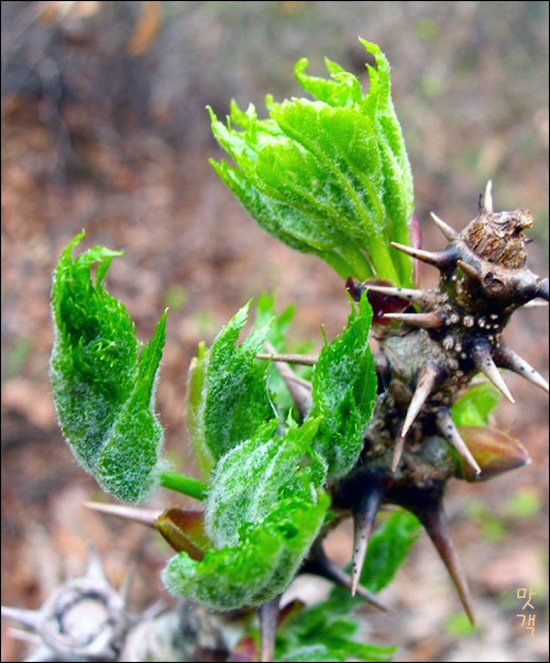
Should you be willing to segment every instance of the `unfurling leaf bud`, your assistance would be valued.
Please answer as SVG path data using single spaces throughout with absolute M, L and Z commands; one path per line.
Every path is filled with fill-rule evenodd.
M 463 457 L 456 455 L 458 470 L 457 476 L 471 482 L 487 480 L 497 475 L 517 468 L 530 463 L 531 460 L 526 450 L 520 442 L 500 431 L 482 426 L 460 426 L 459 431 L 465 443 L 481 469 L 481 473 L 477 475 Z

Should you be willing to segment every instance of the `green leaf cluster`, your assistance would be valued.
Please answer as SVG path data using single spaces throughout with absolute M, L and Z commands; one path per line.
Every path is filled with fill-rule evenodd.
M 127 502 L 141 502 L 157 483 L 162 464 L 159 457 L 163 442 L 163 430 L 154 413 L 154 399 L 157 375 L 165 339 L 165 314 L 161 317 L 153 337 L 138 357 L 139 344 L 135 336 L 134 327 L 124 306 L 104 289 L 102 282 L 107 273 L 112 257 L 121 254 L 102 247 L 94 247 L 72 260 L 72 250 L 83 238 L 83 232 L 71 242 L 62 254 L 55 271 L 51 300 L 55 337 L 50 364 L 50 373 L 55 406 L 59 422 L 66 438 L 80 464 L 93 475 L 104 490 Z M 94 263 L 98 263 L 94 285 L 90 272 Z
M 319 420 L 309 418 L 299 429 L 291 420 L 284 437 L 273 437 L 278 422 L 275 420 L 260 427 L 252 439 L 244 442 L 221 458 L 213 472 L 206 512 L 206 523 L 207 531 L 217 547 L 238 544 L 242 523 L 261 523 L 281 498 L 311 500 L 312 491 L 320 488 L 326 480 L 326 464 L 309 446 L 318 429 Z
M 306 75 L 307 60 L 301 59 L 295 67 L 295 75 L 302 88 L 315 97 L 313 101 L 296 97 L 276 105 L 269 96 L 266 101 L 271 118 L 260 121 L 252 104 L 244 113 L 233 101 L 227 126 L 221 123 L 210 109 L 213 135 L 239 167 L 230 166 L 225 160 L 211 162 L 217 173 L 260 226 L 292 248 L 321 257 L 344 278 L 352 275 L 361 280 L 377 275 L 403 286 L 410 286 L 413 280 L 412 259 L 389 246 L 391 241 L 409 244 L 409 225 L 413 211 L 412 175 L 401 131 L 391 99 L 389 63 L 377 45 L 361 40 L 367 51 L 374 55 L 377 68 L 369 66 L 370 90 L 363 96 L 359 80 L 335 63 L 325 60 L 332 81 Z
M 258 604 L 279 594 L 291 581 L 324 522 L 330 500 L 323 489 L 328 477 L 340 475 L 356 462 L 362 447 L 362 435 L 370 417 L 374 401 L 376 380 L 368 339 L 372 313 L 364 296 L 356 313 L 353 304 L 347 327 L 339 338 L 323 348 L 313 378 L 313 408 L 301 426 L 289 416 L 284 426 L 266 384 L 266 363 L 258 365 L 254 358 L 265 338 L 269 336 L 274 344 L 282 345 L 290 317 L 288 313 L 266 320 L 272 309 L 273 301 L 264 298 L 257 319 L 258 328 L 238 346 L 236 340 L 246 321 L 248 305 L 239 311 L 220 333 L 209 350 L 203 348 L 191 371 L 188 404 L 188 417 L 195 447 L 209 462 L 202 465 L 210 473 L 205 518 L 206 531 L 215 549 L 209 551 L 203 560 L 194 561 L 183 551 L 172 559 L 163 573 L 163 579 L 170 591 L 179 596 L 189 596 L 213 608 L 224 610 Z M 253 558 L 254 573 L 245 570 Z

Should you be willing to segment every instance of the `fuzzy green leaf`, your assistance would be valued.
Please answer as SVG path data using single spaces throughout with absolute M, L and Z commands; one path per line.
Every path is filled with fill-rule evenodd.
M 311 494 L 311 490 L 320 488 L 326 479 L 326 466 L 311 449 L 309 445 L 319 426 L 319 420 L 309 418 L 300 429 L 293 422 L 282 438 L 272 438 L 278 422 L 274 420 L 260 427 L 253 437 L 227 453 L 217 464 L 212 476 L 207 505 L 206 516 L 207 532 L 218 548 L 239 543 L 240 529 L 244 523 L 254 524 L 262 522 L 281 495 L 291 495 L 295 498 L 302 494 L 305 500 Z
M 391 101 L 389 64 L 377 45 L 362 41 L 366 49 L 374 55 L 378 69 L 369 67 L 371 85 L 367 95 L 363 95 L 358 79 L 327 59 L 326 65 L 332 81 L 305 75 L 307 60 L 301 60 L 296 64 L 295 74 L 301 86 L 315 97 L 315 101 L 295 98 L 276 105 L 269 99 L 267 104 L 271 119 L 259 121 L 253 105 L 244 113 L 232 102 L 230 120 L 225 127 L 211 111 L 212 130 L 219 143 L 237 164 L 237 169 L 224 162 L 211 162 L 218 174 L 258 223 L 273 235 L 293 248 L 303 252 L 316 254 L 327 262 L 344 278 L 352 274 L 362 280 L 375 274 L 400 285 L 409 285 L 413 282 L 411 257 L 390 248 L 390 240 L 409 244 L 409 225 L 413 210 L 412 176 L 399 124 Z M 232 129 L 231 121 L 243 130 Z
M 260 524 L 242 526 L 238 545 L 208 552 L 201 562 L 194 561 L 183 551 L 171 559 L 162 573 L 162 579 L 169 591 L 176 596 L 189 597 L 212 609 L 227 610 L 259 605 L 281 593 L 291 581 L 322 525 L 330 500 L 325 491 L 317 491 L 306 499 L 291 497 L 281 498 Z
M 224 610 L 259 604 L 276 596 L 290 583 L 323 523 L 330 499 L 320 488 L 326 480 L 326 466 L 310 447 L 310 443 L 317 431 L 319 421 L 310 419 L 300 429 L 292 421 L 283 438 L 272 438 L 278 420 L 263 424 L 251 439 L 232 449 L 219 460 L 212 474 L 205 517 L 206 532 L 218 550 L 208 552 L 202 561 L 196 562 L 183 552 L 170 561 L 163 574 L 163 580 L 170 591 L 178 596 L 187 596 L 211 608 Z
M 356 462 L 363 447 L 363 438 L 370 419 L 376 396 L 377 381 L 373 357 L 369 345 L 369 335 L 372 310 L 364 293 L 357 310 L 353 305 L 347 328 L 343 331 L 342 335 L 321 350 L 312 381 L 314 406 L 310 416 L 322 416 L 319 433 L 313 447 L 328 463 L 330 478 L 337 478 L 347 473 Z
M 102 247 L 95 247 L 72 260 L 72 249 L 81 241 L 83 234 L 76 237 L 63 252 L 56 269 L 52 291 L 52 312 L 55 330 L 55 337 L 50 364 L 50 373 L 57 416 L 66 438 L 80 464 L 95 477 L 103 489 L 120 499 L 132 502 L 142 501 L 156 484 L 163 465 L 159 458 L 163 440 L 163 431 L 154 413 L 154 397 L 157 375 L 165 339 L 166 313 L 160 319 L 153 337 L 138 359 L 138 344 L 133 325 L 124 306 L 107 292 L 102 284 L 112 257 L 121 254 Z M 98 262 L 96 282 L 92 282 L 90 271 L 93 264 Z
M 241 345 L 236 345 L 241 330 L 246 322 L 249 308 L 248 303 L 229 322 L 221 331 L 208 351 L 201 344 L 197 358 L 191 365 L 188 382 L 187 409 L 190 436 L 203 476 L 207 478 L 216 462 L 228 451 L 251 437 L 260 425 L 276 416 L 267 394 L 265 375 L 267 364 L 258 362 L 254 357 L 261 351 L 269 326 L 265 326 L 251 335 Z

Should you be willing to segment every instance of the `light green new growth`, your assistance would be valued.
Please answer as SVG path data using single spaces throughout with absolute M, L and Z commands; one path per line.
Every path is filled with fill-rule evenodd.
M 205 519 L 207 533 L 218 549 L 209 551 L 201 562 L 194 561 L 183 551 L 173 558 L 163 572 L 162 579 L 174 595 L 190 597 L 213 609 L 225 610 L 258 605 L 278 595 L 289 585 L 323 524 L 330 499 L 321 488 L 326 478 L 326 465 L 309 446 L 320 422 L 310 419 L 300 428 L 292 423 L 283 438 L 272 438 L 277 422 L 273 421 L 261 426 L 254 436 L 228 452 L 217 464 L 212 476 Z
M 373 359 L 368 344 L 372 310 L 364 295 L 356 311 L 353 303 L 347 326 L 342 335 L 321 351 L 313 379 L 313 408 L 303 425 L 298 426 L 289 415 L 284 435 L 276 435 L 284 427 L 268 397 L 265 380 L 265 363 L 259 364 L 255 357 L 267 334 L 278 344 L 282 344 L 290 315 L 288 311 L 279 319 L 273 316 L 266 322 L 267 313 L 273 312 L 272 301 L 264 298 L 261 303 L 258 324 L 265 323 L 239 345 L 234 345 L 247 317 L 248 305 L 239 311 L 220 333 L 208 351 L 202 346 L 189 378 L 188 419 L 197 455 L 201 456 L 210 481 L 205 514 L 205 530 L 216 550 L 210 550 L 202 561 L 193 560 L 183 551 L 170 561 L 162 577 L 170 591 L 178 596 L 190 597 L 212 608 L 224 610 L 259 604 L 281 592 L 293 578 L 324 520 L 329 501 L 322 489 L 328 478 L 341 476 L 355 464 L 363 445 L 363 434 L 370 417 L 376 394 L 376 378 Z
M 489 381 L 484 383 L 472 386 L 462 395 L 452 407 L 452 417 L 456 425 L 487 426 L 491 414 L 501 400 L 501 393 Z
M 216 462 L 228 451 L 253 435 L 259 425 L 277 416 L 268 398 L 265 381 L 266 362 L 260 364 L 255 360 L 256 354 L 262 351 L 264 339 L 268 331 L 268 324 L 255 332 L 240 345 L 236 345 L 239 334 L 247 319 L 249 306 L 248 302 L 229 322 L 218 335 L 210 349 L 206 350 L 202 343 L 199 347 L 198 357 L 191 364 L 188 381 L 187 402 L 187 415 L 189 432 L 194 451 L 203 476 L 207 480 Z
M 188 374 L 187 414 L 190 437 L 205 483 L 167 471 L 160 457 L 163 433 L 154 411 L 155 387 L 165 339 L 166 315 L 162 316 L 151 342 L 140 351 L 127 310 L 101 285 L 113 256 L 120 254 L 98 246 L 72 260 L 71 251 L 82 238 L 81 234 L 64 251 L 57 266 L 52 293 L 55 340 L 51 360 L 52 385 L 58 419 L 76 457 L 106 491 L 125 501 L 140 502 L 159 484 L 205 501 L 203 536 L 209 538 L 203 559 L 180 551 L 165 567 L 161 577 L 172 594 L 191 598 L 212 609 L 225 610 L 260 605 L 283 592 L 295 576 L 327 518 L 330 499 L 324 489 L 328 481 L 345 475 L 357 463 L 376 396 L 376 374 L 368 340 L 372 314 L 365 293 L 356 309 L 354 304 L 344 333 L 322 349 L 312 377 L 312 406 L 301 425 L 293 421 L 289 393 L 280 398 L 284 382 L 273 374 L 274 393 L 267 388 L 269 362 L 256 360 L 267 339 L 278 349 L 283 348 L 292 310 L 275 317 L 273 297 L 259 300 L 256 329 L 238 345 L 239 336 L 248 318 L 248 303 L 224 327 L 208 350 L 202 342 Z M 232 104 L 231 120 L 242 132 L 219 123 L 211 111 L 213 133 L 238 166 L 212 162 L 216 170 L 261 226 L 293 248 L 322 257 L 344 278 L 351 274 L 362 280 L 375 275 L 405 287 L 413 284 L 412 259 L 390 247 L 391 240 L 408 244 L 413 201 L 410 167 L 391 100 L 388 62 L 376 45 L 362 42 L 375 57 L 377 68 L 369 67 L 370 89 L 364 96 L 357 78 L 326 59 L 331 81 L 306 76 L 307 59 L 296 63 L 297 81 L 315 100 L 291 99 L 277 105 L 268 98 L 269 120 L 258 120 L 252 105 L 245 113 Z M 339 609 L 335 600 L 327 602 L 328 609 L 312 610 L 283 637 L 280 660 L 302 660 L 305 655 L 320 660 L 388 660 L 389 650 L 355 643 L 349 621 L 331 618 Z M 391 576 L 406 554 L 414 525 L 401 520 L 388 529 L 389 548 L 379 550 L 378 590 Z M 325 633 L 322 642 L 313 642 L 308 635 L 315 624 Z M 99 262 L 94 285 L 89 270 Z M 368 550 L 377 548 L 375 536 Z
M 369 66 L 370 90 L 363 96 L 358 78 L 326 59 L 327 69 L 333 80 L 326 80 L 306 75 L 307 59 L 300 60 L 295 67 L 295 74 L 301 86 L 315 97 L 314 101 L 294 98 L 275 105 L 269 96 L 266 103 L 271 119 L 259 120 L 252 104 L 245 113 L 232 103 L 227 127 L 210 111 L 214 136 L 239 167 L 232 167 L 226 161 L 211 162 L 217 173 L 258 223 L 266 230 L 292 248 L 321 257 L 344 278 L 352 275 L 361 280 L 377 275 L 400 286 L 410 286 L 413 281 L 412 259 L 389 246 L 391 241 L 410 244 L 409 227 L 413 211 L 412 175 L 399 124 L 391 101 L 389 64 L 377 45 L 361 40 L 368 52 L 374 55 L 378 69 Z M 232 122 L 243 131 L 232 129 Z
M 305 499 L 311 498 L 311 491 L 320 488 L 326 480 L 327 464 L 311 449 L 310 444 L 319 427 L 319 420 L 309 418 L 300 429 L 292 421 L 283 438 L 273 438 L 277 424 L 277 420 L 261 426 L 251 440 L 246 441 L 226 454 L 218 463 L 213 473 L 208 499 L 205 522 L 208 534 L 218 548 L 228 545 L 236 545 L 239 541 L 239 532 L 243 523 L 260 524 L 283 494 L 297 498 L 302 492 Z
M 250 606 L 257 606 L 275 597 L 285 589 L 291 581 L 319 531 L 330 503 L 328 495 L 323 491 L 318 491 L 308 499 L 288 497 L 277 502 L 262 523 L 255 525 L 243 524 L 238 545 L 207 552 L 203 560 L 196 563 L 184 551 L 173 557 L 163 571 L 161 577 L 169 591 L 174 595 L 190 597 L 204 605 L 216 610 L 227 610 Z
M 166 313 L 161 317 L 153 337 L 138 359 L 138 344 L 132 322 L 124 306 L 107 292 L 102 284 L 112 257 L 121 254 L 102 247 L 95 247 L 77 257 L 74 263 L 71 257 L 72 250 L 82 239 L 84 232 L 75 238 L 64 251 L 57 265 L 52 291 L 52 311 L 55 335 L 50 364 L 50 373 L 55 406 L 60 425 L 77 459 L 85 469 L 93 475 L 104 490 L 125 501 L 138 502 L 144 500 L 157 483 L 162 464 L 159 457 L 163 442 L 163 431 L 154 412 L 154 397 L 157 375 L 165 339 Z M 89 273 L 94 263 L 98 263 L 95 286 Z
M 330 479 L 338 478 L 346 474 L 356 463 L 364 444 L 364 435 L 370 419 L 376 396 L 377 380 L 373 358 L 369 345 L 369 335 L 372 316 L 372 309 L 364 292 L 356 312 L 353 302 L 347 327 L 340 336 L 322 349 L 315 367 L 312 384 L 314 406 L 310 416 L 322 416 L 319 433 L 313 446 L 328 462 Z

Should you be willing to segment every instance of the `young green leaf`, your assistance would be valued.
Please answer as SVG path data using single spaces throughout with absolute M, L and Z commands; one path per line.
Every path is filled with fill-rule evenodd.
M 377 46 L 361 40 L 367 50 L 374 55 L 378 69 L 368 66 L 371 86 L 367 95 L 363 95 L 358 79 L 327 59 L 327 69 L 333 80 L 329 81 L 305 75 L 307 60 L 300 60 L 294 69 L 298 82 L 316 100 L 294 99 L 278 104 L 266 99 L 271 119 L 259 120 L 252 105 L 244 113 L 233 102 L 227 127 L 218 121 L 211 110 L 212 130 L 219 143 L 237 164 L 237 168 L 229 166 L 225 161 L 211 162 L 217 173 L 258 223 L 273 235 L 293 248 L 303 252 L 316 254 L 327 262 L 345 279 L 351 274 L 361 280 L 377 275 L 400 285 L 411 285 L 413 278 L 411 258 L 390 248 L 390 240 L 410 244 L 409 225 L 413 210 L 412 176 L 399 124 L 391 101 L 389 64 Z M 232 129 L 231 121 L 243 130 Z
M 209 551 L 201 561 L 193 560 L 184 551 L 171 560 L 163 573 L 163 580 L 170 591 L 178 596 L 187 596 L 211 608 L 224 610 L 259 604 L 276 596 L 289 584 L 310 548 L 324 521 L 330 500 L 321 487 L 326 479 L 326 466 L 309 446 L 319 426 L 319 420 L 309 419 L 301 428 L 291 421 L 283 438 L 273 438 L 279 421 L 273 420 L 260 426 L 251 439 L 228 451 L 218 462 L 212 474 L 205 517 L 205 528 L 209 538 L 218 549 Z
M 274 410 L 267 393 L 265 375 L 268 363 L 255 360 L 256 354 L 262 351 L 264 341 L 269 328 L 269 324 L 255 332 L 239 345 L 235 345 L 247 319 L 249 304 L 246 304 L 229 322 L 217 336 L 208 352 L 203 345 L 199 346 L 198 357 L 191 364 L 188 382 L 187 412 L 190 437 L 203 477 L 207 479 L 216 462 L 228 451 L 251 437 L 260 425 L 276 417 Z
M 278 628 L 275 652 L 277 661 L 346 661 L 351 659 L 362 661 L 391 661 L 397 646 L 383 647 L 358 642 L 354 639 L 358 626 L 355 620 L 348 616 L 343 616 L 339 605 L 331 599 L 298 612 L 297 611 Z
M 363 447 L 363 437 L 372 413 L 376 395 L 377 381 L 373 358 L 369 346 L 369 335 L 372 310 L 364 293 L 356 311 L 353 305 L 352 312 L 348 319 L 348 325 L 340 337 L 322 349 L 315 367 L 312 384 L 314 405 L 310 416 L 322 416 L 319 433 L 312 447 L 328 462 L 329 478 L 337 478 L 347 473 L 357 461 Z
M 319 420 L 310 418 L 300 429 L 293 422 L 282 438 L 272 438 L 279 421 L 274 420 L 260 427 L 253 437 L 227 453 L 217 464 L 213 474 L 207 502 L 206 517 L 207 532 L 218 548 L 228 545 L 238 545 L 242 523 L 259 524 L 285 494 L 295 498 L 301 495 L 307 500 L 312 491 L 321 487 L 326 478 L 326 466 L 309 446 L 318 429 Z
M 162 573 L 162 579 L 169 591 L 176 596 L 189 597 L 212 609 L 227 610 L 259 605 L 281 593 L 289 584 L 318 533 L 330 501 L 328 495 L 320 489 L 306 499 L 298 497 L 283 497 L 261 523 L 242 526 L 238 545 L 207 552 L 202 562 L 193 560 L 185 552 L 181 552 L 170 560 Z
M 95 477 L 103 489 L 121 499 L 131 502 L 143 501 L 157 481 L 163 465 L 159 457 L 163 441 L 163 432 L 154 412 L 154 397 L 157 375 L 165 339 L 166 313 L 161 317 L 153 337 L 138 359 L 138 344 L 133 325 L 124 306 L 107 292 L 102 284 L 112 257 L 121 254 L 102 247 L 95 247 L 72 260 L 71 251 L 83 238 L 83 233 L 75 238 L 64 251 L 57 265 L 52 290 L 52 311 L 55 333 L 50 365 L 50 373 L 57 416 L 66 438 L 80 464 Z M 95 285 L 89 272 L 94 263 L 98 263 Z

